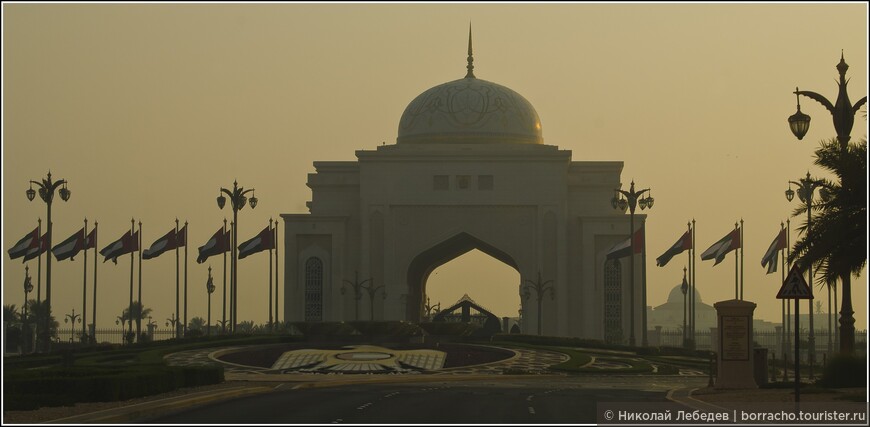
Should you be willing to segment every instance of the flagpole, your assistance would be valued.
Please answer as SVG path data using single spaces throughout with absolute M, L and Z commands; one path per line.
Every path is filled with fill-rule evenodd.
M 278 222 L 276 219 L 274 232 L 275 238 L 274 237 L 275 255 L 275 321 L 279 323 L 279 315 L 278 317 L 279 305 L 278 299 L 279 297 L 279 275 L 278 270 L 279 266 L 278 261 Z
M 226 288 L 227 283 L 226 279 L 227 279 L 226 251 L 223 251 L 223 297 L 222 302 L 223 306 L 222 311 L 222 334 L 226 334 L 226 325 L 227 287 Z M 227 219 L 225 217 L 223 228 L 223 238 L 226 238 Z
M 787 317 L 785 317 L 785 305 L 789 298 L 782 298 L 782 332 L 783 330 L 782 339 L 782 355 L 784 358 L 788 351 L 788 347 L 786 343 L 786 338 L 788 335 L 788 331 L 786 327 L 788 323 Z M 785 248 L 781 248 L 779 251 L 782 256 L 782 282 L 785 283 L 785 270 L 786 272 L 785 264 L 787 260 L 785 258 Z M 780 234 L 785 232 L 785 223 L 780 220 L 779 225 Z M 788 369 L 788 365 L 786 365 L 786 370 Z
M 643 281 L 642 290 L 642 304 L 643 308 L 642 315 L 642 347 L 648 347 L 647 314 L 647 292 L 646 269 L 646 258 L 645 219 L 644 219 L 641 226 L 643 239 L 642 254 L 642 283 Z
M 691 275 L 692 271 L 692 263 L 694 247 L 694 241 L 692 241 L 692 246 L 687 253 L 688 263 L 688 277 L 689 289 L 687 289 L 688 295 L 687 294 L 688 301 L 691 301 L 692 291 L 693 293 L 692 284 L 692 279 Z M 692 338 L 690 331 L 693 326 L 692 321 L 692 308 L 690 302 L 684 301 L 688 307 L 688 318 L 687 329 L 684 334 L 684 343 Z M 687 222 L 687 231 L 689 234 L 690 239 L 692 239 L 692 229 L 691 222 Z
M 740 265 L 740 260 L 736 258 L 738 258 L 739 253 L 736 249 L 734 252 L 734 299 L 739 300 L 740 298 L 740 272 L 738 268 Z M 735 221 L 734 226 L 734 231 L 737 231 L 737 224 Z
M 696 345 L 695 343 L 696 313 L 695 299 L 696 287 L 696 245 L 695 235 L 696 231 L 696 223 L 693 217 L 691 229 L 692 233 L 692 275 L 691 282 L 692 280 L 691 309 L 691 341 L 692 349 L 694 349 Z
M 176 339 L 180 338 L 179 330 L 180 326 L 178 323 L 179 314 L 180 312 L 179 307 L 180 309 L 179 301 L 180 289 L 179 268 L 180 270 L 179 249 L 176 243 L 176 281 L 175 316 L 176 322 L 174 326 L 175 328 L 175 335 Z M 177 239 L 178 228 L 179 222 L 177 217 L 175 220 L 176 225 L 175 230 Z
M 140 219 L 139 224 L 139 239 L 138 243 L 139 263 L 139 273 L 138 278 L 139 282 L 138 291 L 138 303 L 140 309 L 136 316 L 137 332 L 137 342 L 141 342 L 141 320 L 142 314 L 144 307 L 142 300 L 142 240 L 143 236 L 142 229 L 142 223 Z
M 87 335 L 86 305 L 86 299 L 87 291 L 86 293 L 87 273 L 86 275 L 87 267 L 87 249 L 84 250 L 83 269 L 83 304 L 82 313 L 83 335 L 83 340 Z M 87 220 L 85 217 L 84 222 L 84 226 L 83 233 L 85 240 L 87 237 Z
M 95 251 L 94 260 L 94 277 L 92 317 L 94 326 L 94 333 L 92 338 L 92 342 L 96 344 L 96 334 L 97 326 L 96 319 L 97 297 L 97 247 L 97 231 L 98 225 L 97 221 L 94 221 L 94 239 L 93 246 Z
M 271 247 L 269 250 L 269 300 L 268 304 L 269 320 L 269 328 L 272 329 L 273 327 L 272 304 L 272 269 L 273 271 L 272 254 L 273 250 Z M 274 232 L 272 229 L 273 219 L 270 217 L 269 222 L 270 231 L 274 236 Z M 274 245 L 274 238 L 273 240 L 273 247 Z
M 185 241 L 184 252 L 185 269 L 184 280 L 184 313 L 183 336 L 186 336 L 188 325 L 188 281 L 188 247 L 187 240 L 188 230 L 187 228 L 189 223 L 185 220 L 184 233 L 184 237 Z
M 129 323 L 128 334 L 131 335 L 133 334 L 132 329 L 132 308 L 133 302 L 134 264 L 134 254 L 132 250 L 130 253 L 131 257 L 130 276 L 130 292 L 129 296 L 128 319 Z M 134 236 L 135 228 L 135 219 L 131 218 L 131 238 L 135 237 Z
M 791 314 L 791 299 L 786 299 L 786 308 L 787 318 L 786 327 L 787 331 L 786 335 L 788 348 L 791 349 L 791 320 L 790 322 Z M 786 236 L 787 242 L 785 250 L 786 256 L 784 259 L 784 263 L 785 269 L 790 271 L 790 263 L 788 259 L 790 252 L 790 218 L 787 218 L 786 223 Z M 785 270 L 783 273 L 785 274 Z
M 37 302 L 41 302 L 41 265 L 42 267 L 41 258 L 41 254 L 36 259 L 38 259 L 37 287 Z M 37 245 L 41 245 L 41 239 L 42 235 L 41 226 L 41 218 L 38 218 L 38 226 L 37 241 Z
M 740 255 L 741 253 L 740 262 L 740 299 L 743 300 L 744 298 L 744 268 L 745 252 L 744 229 L 744 222 L 741 217 L 740 224 Z
M 234 309 L 235 299 L 235 270 L 236 266 L 234 261 L 235 247 L 235 230 L 236 226 L 235 221 L 230 221 L 230 249 L 231 253 L 230 266 L 230 280 L 229 301 L 230 333 L 235 333 L 235 313 Z

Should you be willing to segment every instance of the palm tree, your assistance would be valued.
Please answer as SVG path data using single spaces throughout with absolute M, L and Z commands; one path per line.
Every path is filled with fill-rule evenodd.
M 3 309 L 3 321 L 10 324 L 20 321 L 18 311 L 15 304 L 4 304 Z
M 137 322 L 137 328 L 141 329 L 141 321 L 148 318 L 148 316 L 152 313 L 152 309 L 148 308 L 143 308 L 141 303 L 138 301 L 133 301 L 132 306 L 132 311 L 133 315 L 130 316 L 130 307 L 124 308 L 122 312 L 122 318 L 125 322 L 131 319 Z
M 189 330 L 194 331 L 192 330 L 197 330 L 201 332 L 203 331 L 206 325 L 205 319 L 201 318 L 203 317 L 193 317 L 190 321 L 188 326 Z
M 830 171 L 838 178 L 839 182 L 825 181 L 827 194 L 823 194 L 822 201 L 813 203 L 814 214 L 810 240 L 805 236 L 796 242 L 788 261 L 794 261 L 803 266 L 813 265 L 819 273 L 818 283 L 834 287 L 838 278 L 842 284 L 842 299 L 840 325 L 840 352 L 849 353 L 854 352 L 854 322 L 851 298 L 851 275 L 858 276 L 866 264 L 867 234 L 866 220 L 867 212 L 866 188 L 867 166 L 867 140 L 863 139 L 855 144 L 849 144 L 844 149 L 836 140 L 826 141 L 816 150 L 814 163 Z M 806 214 L 807 207 L 805 203 L 796 209 L 793 216 Z M 798 230 L 803 232 L 807 229 L 805 222 Z
M 39 325 L 39 340 L 45 339 L 46 335 L 42 329 L 45 322 L 45 318 L 47 314 L 47 307 L 45 301 L 39 301 L 32 299 L 27 301 L 27 315 L 26 322 L 31 325 Z M 47 337 L 56 338 L 59 325 L 59 323 L 52 314 L 49 319 L 50 330 Z

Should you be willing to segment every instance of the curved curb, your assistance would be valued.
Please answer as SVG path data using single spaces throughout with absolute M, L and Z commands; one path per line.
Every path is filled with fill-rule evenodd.
M 520 353 L 513 349 L 489 345 L 471 344 L 460 344 L 463 345 L 490 348 L 509 351 L 513 353 L 512 357 L 491 362 L 487 362 L 473 365 L 456 366 L 449 368 L 445 368 L 437 370 L 427 371 L 432 373 L 451 372 L 451 370 L 457 370 L 473 368 L 477 368 L 515 361 L 521 357 Z
M 682 389 L 673 389 L 668 391 L 666 398 L 671 401 L 675 402 L 694 409 L 706 412 L 730 412 L 730 410 L 723 407 L 696 399 L 691 396 L 693 392 L 700 388 L 696 388 L 688 389 L 687 387 Z M 684 392 L 685 396 L 677 396 L 677 394 L 683 394 Z
M 186 396 L 174 397 L 115 408 L 48 421 L 45 423 L 71 424 L 94 423 L 123 423 L 146 417 L 152 417 L 166 414 L 195 406 L 251 395 L 273 391 L 272 387 L 258 386 L 254 387 L 242 386 L 233 389 L 195 393 Z

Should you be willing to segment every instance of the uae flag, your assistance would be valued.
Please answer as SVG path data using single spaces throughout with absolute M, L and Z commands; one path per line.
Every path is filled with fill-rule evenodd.
M 779 251 L 786 248 L 786 239 L 785 230 L 783 227 L 765 253 L 761 261 L 761 265 L 767 268 L 767 275 L 777 271 L 778 257 Z
M 175 249 L 179 246 L 178 244 L 176 230 L 172 229 L 165 235 L 156 241 L 147 249 L 142 252 L 142 259 L 149 259 L 154 258 L 169 250 Z
M 83 250 L 91 249 L 95 249 L 96 247 L 97 235 L 97 231 L 96 226 L 86 237 L 84 243 Z
M 67 259 L 74 261 L 74 257 L 84 248 L 85 239 L 84 228 L 82 229 L 52 248 L 52 252 L 58 261 L 61 261 Z
M 177 246 L 180 247 L 184 247 L 186 246 L 187 236 L 187 225 L 185 222 L 185 226 L 177 232 L 177 238 L 176 236 Z
M 230 244 L 230 235 L 221 227 L 206 243 L 206 244 L 198 248 L 199 252 L 196 262 L 202 264 L 211 256 L 220 254 L 229 251 L 231 247 Z
M 615 259 L 625 257 L 631 255 L 631 239 L 628 238 L 610 247 L 607 252 L 606 259 Z M 643 252 L 644 243 L 643 228 L 639 228 L 633 235 L 634 243 L 634 253 L 638 254 Z
M 242 243 L 238 248 L 239 252 L 239 259 L 243 259 L 248 256 L 262 251 L 274 248 L 273 231 L 270 226 L 266 226 L 258 235 L 251 239 Z
M 108 261 L 111 257 L 113 263 L 117 264 L 117 259 L 119 256 L 139 250 L 138 244 L 139 232 L 133 233 L 127 231 L 121 238 L 113 242 L 101 250 L 99 253 L 105 257 L 104 262 Z
M 741 247 L 740 234 L 739 228 L 735 228 L 733 231 L 715 243 L 709 248 L 701 254 L 701 259 L 703 260 L 716 259 L 714 266 L 721 262 L 729 252 Z
M 10 249 L 9 248 L 8 253 L 11 259 L 16 259 L 22 257 L 26 255 L 28 250 L 32 248 L 37 246 L 38 242 L 38 227 L 31 232 L 26 235 L 20 240 Z
M 46 232 L 39 240 L 38 238 L 38 243 L 30 247 L 27 251 L 22 261 L 25 262 L 38 257 L 48 249 L 48 233 Z
M 675 255 L 679 254 L 688 249 L 692 249 L 692 242 L 690 230 L 687 230 L 666 252 L 656 259 L 656 265 L 662 267 L 666 265 Z

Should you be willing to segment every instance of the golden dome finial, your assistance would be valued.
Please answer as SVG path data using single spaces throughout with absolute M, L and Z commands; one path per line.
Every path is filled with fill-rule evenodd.
M 468 43 L 467 72 L 465 78 L 475 78 L 473 71 L 474 68 L 473 63 L 472 39 L 472 32 L 471 23 L 469 23 L 469 39 Z

